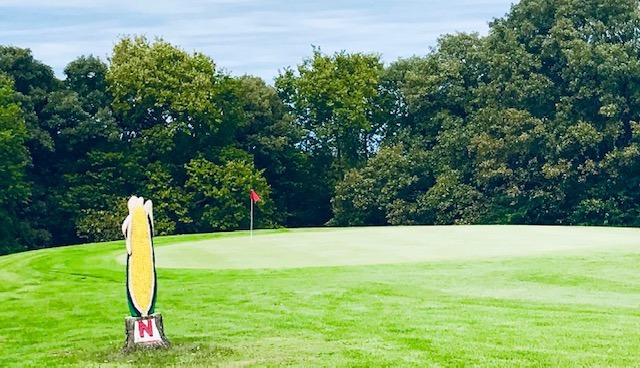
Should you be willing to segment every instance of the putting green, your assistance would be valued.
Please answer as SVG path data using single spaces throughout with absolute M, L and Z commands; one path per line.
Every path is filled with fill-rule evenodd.
M 634 228 L 538 226 L 510 226 L 489 225 L 485 226 L 422 226 L 400 227 L 373 227 L 293 230 L 282 233 L 262 233 L 258 230 L 251 239 L 250 234 L 173 244 L 156 247 L 156 266 L 161 268 L 239 269 L 280 268 L 407 263 L 450 260 L 524 256 L 591 251 L 621 250 L 640 251 L 640 229 Z M 120 256 L 119 261 L 124 262 L 125 258 Z

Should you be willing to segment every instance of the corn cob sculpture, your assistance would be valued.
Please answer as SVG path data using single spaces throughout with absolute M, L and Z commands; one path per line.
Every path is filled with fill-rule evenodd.
M 127 296 L 129 308 L 133 317 L 146 317 L 154 313 L 157 290 L 154 253 L 152 240 L 153 232 L 153 206 L 151 200 L 144 201 L 142 197 L 132 196 L 128 202 L 129 213 L 122 225 L 122 231 L 126 239 L 127 259 Z

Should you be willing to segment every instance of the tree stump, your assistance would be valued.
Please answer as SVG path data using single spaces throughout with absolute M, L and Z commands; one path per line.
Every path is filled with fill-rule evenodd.
M 158 312 L 146 317 L 125 317 L 126 340 L 123 349 L 125 352 L 143 349 L 166 349 L 170 347 L 170 343 L 165 336 L 164 331 L 162 317 Z

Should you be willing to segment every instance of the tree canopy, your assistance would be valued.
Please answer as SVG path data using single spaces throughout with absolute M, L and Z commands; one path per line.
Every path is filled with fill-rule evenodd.
M 23 249 L 17 241 L 19 229 L 19 220 L 16 216 L 17 207 L 25 202 L 30 194 L 29 187 L 25 175 L 25 169 L 30 160 L 29 153 L 24 143 L 27 137 L 27 133 L 23 118 L 21 114 L 20 107 L 16 100 L 13 81 L 4 74 L 0 74 L 0 176 L 2 180 L 0 184 L 0 222 L 3 224 L 0 231 L 0 254 L 8 253 Z

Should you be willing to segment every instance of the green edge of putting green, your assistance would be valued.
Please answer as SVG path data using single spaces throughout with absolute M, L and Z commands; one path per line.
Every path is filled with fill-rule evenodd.
M 552 253 L 573 253 L 588 250 L 640 250 L 640 228 L 542 226 L 511 226 L 487 225 L 483 226 L 426 226 L 329 228 L 255 231 L 252 237 L 248 232 L 238 232 L 220 236 L 196 239 L 159 246 L 156 250 L 156 266 L 162 268 L 237 269 L 284 268 L 392 264 L 473 259 L 500 258 L 542 255 Z M 126 258 L 122 255 L 117 258 L 123 264 Z

